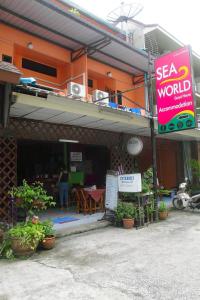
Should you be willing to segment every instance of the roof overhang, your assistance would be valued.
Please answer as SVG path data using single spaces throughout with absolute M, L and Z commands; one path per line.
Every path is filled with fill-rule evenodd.
M 88 103 L 83 101 L 71 99 L 67 97 L 60 97 L 52 95 L 48 95 L 47 99 L 14 92 L 15 98 L 15 103 L 12 104 L 10 111 L 10 117 L 23 118 L 57 124 L 64 124 L 72 126 L 77 126 L 114 132 L 124 133 L 145 136 L 150 136 L 149 120 L 145 117 L 128 112 L 113 109 L 109 107 L 100 106 L 93 103 Z M 163 138 L 180 141 L 200 141 L 200 130 L 196 129 L 188 130 L 161 135 L 157 134 L 157 138 Z
M 195 129 L 185 130 L 179 132 L 175 132 L 171 133 L 157 135 L 158 138 L 162 138 L 167 139 L 179 141 L 200 141 L 200 129 L 196 128 Z
M 87 47 L 96 42 L 106 38 L 106 39 L 111 41 L 102 48 L 89 55 L 89 56 L 102 62 L 110 64 L 115 67 L 132 74 L 140 74 L 144 72 L 148 72 L 148 54 L 143 50 L 136 49 L 123 40 L 111 33 L 100 28 L 67 10 L 61 9 L 56 2 L 49 0 L 34 0 L 30 1 L 24 0 L 2 0 L 0 6 L 0 14 L 2 22 L 51 42 L 74 51 L 83 47 Z
M 93 103 L 88 103 L 78 100 L 71 99 L 67 97 L 61 97 L 50 95 L 49 94 L 47 99 L 18 93 L 14 93 L 15 103 L 12 104 L 10 111 L 10 116 L 13 117 L 23 118 L 42 121 L 50 123 L 63 124 L 83 127 L 122 133 L 137 134 L 148 136 L 150 132 L 149 127 L 149 121 L 147 118 L 131 113 L 123 111 L 118 111 L 108 107 L 104 107 Z
M 0 61 L 0 82 L 16 84 L 19 83 L 19 79 L 21 75 L 21 73 L 13 64 L 2 61 Z

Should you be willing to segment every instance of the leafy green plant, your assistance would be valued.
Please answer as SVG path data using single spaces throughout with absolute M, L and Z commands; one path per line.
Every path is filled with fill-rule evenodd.
M 9 238 L 7 237 L 9 236 L 6 236 L 3 241 L 1 245 L 0 246 L 0 258 L 13 259 L 14 257 L 13 250 L 12 252 L 11 246 L 11 242 Z
M 137 217 L 139 218 L 143 218 L 144 216 L 144 208 L 142 207 L 138 207 L 137 210 Z
M 149 216 L 150 215 L 153 213 L 154 213 L 155 209 L 153 206 L 149 205 L 147 205 L 146 208 L 146 212 Z
M 166 196 L 167 194 L 167 196 L 171 194 L 171 191 L 163 188 L 158 188 L 157 190 L 157 194 L 161 201 L 164 195 Z
M 27 180 L 23 180 L 23 184 L 22 185 L 17 187 L 13 187 L 9 192 L 10 196 L 16 199 L 16 205 L 21 208 L 22 208 L 26 211 L 28 215 L 34 215 L 34 211 L 39 211 L 47 209 L 47 207 L 53 206 L 56 204 L 55 203 L 52 196 L 48 196 L 46 191 L 43 187 L 43 184 L 39 182 L 36 182 L 31 185 L 30 185 L 25 181 Z
M 142 176 L 142 193 L 151 193 L 153 188 L 153 171 L 152 167 L 148 169 L 146 169 L 148 170 L 144 172 Z
M 132 219 L 136 217 L 136 208 L 132 203 L 120 202 L 117 207 L 115 211 L 115 218 L 117 223 L 119 223 L 123 220 L 121 219 Z
M 193 159 L 191 161 L 190 159 L 190 164 L 194 177 L 195 175 L 198 179 L 200 176 L 200 162 L 197 160 Z
M 163 201 L 161 201 L 159 207 L 159 212 L 164 212 L 168 210 L 166 203 Z
M 43 233 L 45 237 L 54 235 L 55 231 L 53 229 L 53 224 L 51 220 L 46 220 L 41 223 L 39 224 L 41 224 Z
M 11 239 L 14 238 L 20 239 L 20 242 L 22 246 L 31 246 L 31 247 L 33 250 L 38 243 L 38 242 L 44 238 L 43 226 L 40 224 L 33 224 L 32 222 L 28 222 L 26 223 L 22 223 L 18 224 L 12 228 L 8 231 L 8 235 Z

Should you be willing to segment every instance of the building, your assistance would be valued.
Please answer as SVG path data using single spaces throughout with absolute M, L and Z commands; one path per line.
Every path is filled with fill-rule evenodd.
M 67 164 L 68 168 L 83 172 L 85 176 L 85 184 L 105 185 L 105 175 L 107 170 L 122 170 L 127 173 L 136 170 L 142 172 L 152 165 L 149 121 L 148 114 L 148 93 L 145 83 L 145 79 L 149 69 L 148 53 L 144 49 L 139 49 L 128 43 L 122 32 L 103 21 L 79 9 L 70 2 L 58 0 L 37 0 L 29 1 L 21 0 L 20 4 L 15 1 L 3 1 L 0 6 L 2 22 L 0 26 L 0 38 L 1 42 L 0 51 L 0 91 L 1 95 L 0 160 L 1 173 L 0 178 L 0 216 L 6 220 L 9 216 L 9 203 L 7 193 L 11 186 L 21 182 L 23 178 L 30 180 L 41 178 L 50 183 L 61 164 Z M 182 133 L 173 134 L 165 138 L 158 137 L 157 148 L 158 175 L 160 183 L 167 188 L 174 188 L 183 176 L 182 155 L 182 140 L 191 139 L 192 134 L 196 137 L 196 132 Z M 126 146 L 128 139 L 133 136 L 140 136 L 144 144 L 144 148 L 140 155 L 134 158 L 127 153 Z

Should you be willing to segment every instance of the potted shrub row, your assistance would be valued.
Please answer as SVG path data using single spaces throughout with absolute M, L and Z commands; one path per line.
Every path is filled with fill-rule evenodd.
M 18 257 L 23 256 L 29 256 L 35 252 L 38 246 L 44 249 L 52 249 L 55 244 L 55 238 L 53 228 L 53 224 L 50 220 L 46 220 L 42 222 L 39 221 L 37 222 L 30 220 L 24 223 L 20 223 L 8 230 L 0 248 L 0 255 L 8 258 L 13 255 Z
M 52 196 L 49 196 L 44 188 L 42 183 L 36 182 L 32 184 L 28 184 L 24 179 L 22 185 L 18 186 L 14 186 L 9 192 L 9 194 L 14 200 L 15 205 L 24 211 L 26 217 L 23 222 L 19 223 L 10 229 L 4 235 L 3 241 L 0 247 L 0 256 L 4 256 L 9 258 L 13 252 L 15 256 L 26 256 L 32 254 L 37 249 L 38 245 L 45 249 L 50 249 L 54 246 L 55 242 L 55 238 L 53 230 L 53 223 L 48 220 L 41 222 L 39 220 L 37 213 L 50 207 L 55 205 L 55 203 Z

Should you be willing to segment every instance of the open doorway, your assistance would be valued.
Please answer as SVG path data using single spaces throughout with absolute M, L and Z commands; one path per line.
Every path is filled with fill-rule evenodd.
M 110 166 L 110 153 L 107 147 L 103 146 L 67 143 L 29 140 L 18 140 L 17 165 L 17 177 L 18 185 L 20 185 L 24 179 L 31 183 L 38 181 L 42 182 L 49 195 L 53 196 L 58 206 L 59 203 L 59 199 L 57 183 L 60 171 L 60 170 L 64 165 L 68 168 L 69 176 L 70 189 L 79 185 L 86 187 L 95 186 L 98 188 L 105 188 L 106 173 Z

